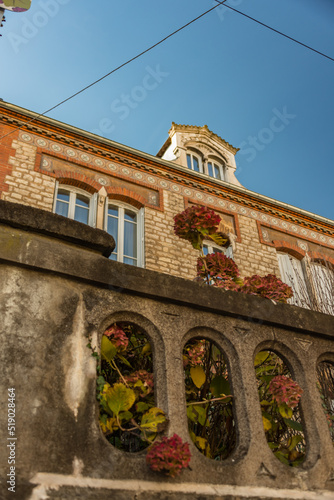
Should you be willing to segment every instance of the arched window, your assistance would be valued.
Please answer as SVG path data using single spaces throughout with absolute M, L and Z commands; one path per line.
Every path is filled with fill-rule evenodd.
M 92 195 L 84 190 L 67 185 L 57 184 L 54 205 L 54 213 L 58 214 L 88 225 L 95 227 L 96 221 L 96 195 Z
M 334 315 L 334 272 L 326 261 L 312 261 L 309 267 L 313 293 L 314 293 L 317 304 L 317 309 L 322 312 L 329 314 Z
M 188 168 L 194 171 L 199 172 L 203 172 L 202 162 L 200 156 L 196 154 L 193 152 L 188 152 L 187 155 L 187 164 Z
M 144 267 L 144 241 L 143 237 L 144 219 L 144 209 L 137 210 L 130 205 L 120 203 L 115 200 L 110 200 L 106 205 L 105 220 L 105 230 L 112 235 L 115 241 L 116 245 L 114 250 L 110 257 L 113 260 L 140 267 Z
M 288 302 L 301 307 L 310 308 L 311 301 L 309 291 L 305 277 L 306 276 L 304 263 L 291 255 L 287 253 L 282 253 L 278 252 L 277 254 L 280 272 L 282 281 L 291 287 L 294 295 Z
M 207 164 L 208 175 L 219 180 L 225 180 L 224 170 L 224 166 L 216 161 L 209 159 L 208 163 Z

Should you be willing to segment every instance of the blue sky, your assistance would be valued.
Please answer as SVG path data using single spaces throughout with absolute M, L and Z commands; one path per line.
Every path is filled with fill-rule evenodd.
M 236 156 L 238 180 L 248 189 L 329 218 L 334 218 L 333 203 L 334 62 L 290 41 L 219 5 L 217 9 L 90 89 L 51 112 L 48 116 L 148 153 L 155 155 L 166 139 L 172 122 L 201 126 L 205 124 L 214 132 L 240 150 Z M 0 41 L 1 65 L 0 98 L 36 112 L 43 112 L 145 49 L 214 5 L 214 0 L 123 1 L 32 0 L 32 8 L 26 13 L 7 13 Z M 328 0 L 228 0 L 228 4 L 334 58 L 334 1 Z

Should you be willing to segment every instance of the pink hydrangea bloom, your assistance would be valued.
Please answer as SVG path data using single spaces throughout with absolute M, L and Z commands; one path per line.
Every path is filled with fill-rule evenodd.
M 164 437 L 161 441 L 153 444 L 150 448 L 146 456 L 146 461 L 152 470 L 157 471 L 161 471 L 170 476 L 174 477 L 181 472 L 181 470 L 188 467 L 191 457 L 188 442 L 183 443 L 181 438 L 176 433 L 170 438 Z
M 200 248 L 200 243 L 211 234 L 216 234 L 218 224 L 221 220 L 220 216 L 208 208 L 203 206 L 191 206 L 174 217 L 174 233 L 181 238 L 188 240 L 195 248 Z
M 104 335 L 106 335 L 119 351 L 126 351 L 129 341 L 129 340 L 125 332 L 115 323 L 114 325 L 113 325 L 105 331 Z
M 145 390 L 145 395 L 149 394 L 153 390 L 154 386 L 153 374 L 148 372 L 145 370 L 139 370 L 127 376 L 124 376 L 124 380 L 131 386 L 135 386 L 136 382 L 140 381 L 143 383 Z
M 205 340 L 200 340 L 197 342 L 187 347 L 184 359 L 184 366 L 187 366 L 189 364 L 192 366 L 200 365 L 203 364 L 203 357 L 205 353 Z
M 285 403 L 292 409 L 296 407 L 299 402 L 301 396 L 303 391 L 297 382 L 286 376 L 282 375 L 278 375 L 272 379 L 269 385 L 269 392 L 273 395 L 273 399 L 279 404 Z

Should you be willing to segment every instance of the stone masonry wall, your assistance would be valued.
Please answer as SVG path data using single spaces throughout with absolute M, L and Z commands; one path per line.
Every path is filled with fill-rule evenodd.
M 10 156 L 8 162 L 12 167 L 11 174 L 6 175 L 4 183 L 8 190 L 2 192 L 1 199 L 26 205 L 28 205 L 48 211 L 52 211 L 55 185 L 55 179 L 34 171 L 36 152 L 36 147 L 17 140 L 13 140 L 12 147 L 15 151 L 15 156 Z
M 184 198 L 180 195 L 164 191 L 164 212 L 160 212 L 149 208 L 145 208 L 145 252 L 146 268 L 186 279 L 193 279 L 196 274 L 196 260 L 198 256 L 198 252 L 191 247 L 190 243 L 175 236 L 173 228 L 174 224 L 173 217 L 178 213 L 184 210 Z
M 256 220 L 244 216 L 239 214 L 239 223 L 241 235 L 241 242 L 236 244 L 235 259 L 240 271 L 241 276 L 248 276 L 254 274 L 266 275 L 270 273 L 280 277 L 280 273 L 278 263 L 276 249 L 267 245 L 260 243 Z

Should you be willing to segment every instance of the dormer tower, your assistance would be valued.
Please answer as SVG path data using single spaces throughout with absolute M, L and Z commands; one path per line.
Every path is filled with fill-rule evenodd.
M 158 153 L 157 156 L 163 159 L 170 161 L 199 173 L 205 174 L 218 180 L 223 181 L 239 186 L 242 186 L 235 176 L 236 164 L 235 159 L 235 155 L 239 149 L 234 147 L 217 135 L 210 131 L 206 125 L 201 127 L 185 125 L 178 125 L 173 122 L 170 130 L 168 138 Z

